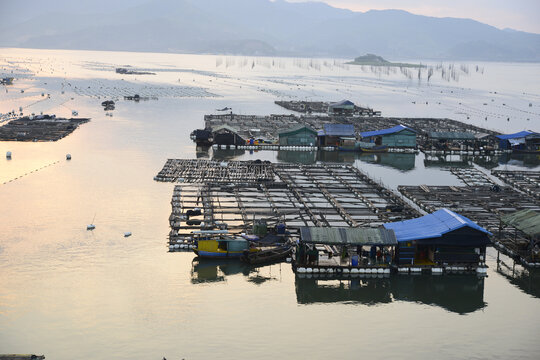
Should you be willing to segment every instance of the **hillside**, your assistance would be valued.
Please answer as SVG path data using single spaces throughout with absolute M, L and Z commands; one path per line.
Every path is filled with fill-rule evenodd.
M 0 5 L 4 15 L 0 30 L 0 46 L 6 47 L 171 52 L 259 55 L 353 57 L 360 53 L 371 53 L 393 59 L 448 59 L 522 61 L 540 61 L 540 35 L 500 29 L 468 19 L 426 17 L 396 10 L 357 12 L 334 8 L 322 3 L 291 3 L 281 0 L 130 0 L 103 1 L 59 0 L 50 3 L 39 0 L 3 0 Z

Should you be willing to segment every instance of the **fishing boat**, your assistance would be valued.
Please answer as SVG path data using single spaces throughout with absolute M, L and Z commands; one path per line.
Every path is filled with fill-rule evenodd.
M 250 242 L 239 236 L 230 235 L 227 230 L 201 230 L 193 232 L 193 237 L 196 245 L 193 250 L 199 257 L 206 258 L 240 258 L 244 253 L 244 251 L 252 252 L 259 251 L 255 248 L 250 246 Z
M 288 244 L 280 246 L 255 252 L 251 252 L 247 254 L 243 254 L 240 259 L 244 262 L 254 265 L 257 264 L 266 264 L 271 263 L 280 262 L 286 259 L 291 253 L 293 248 L 291 244 Z

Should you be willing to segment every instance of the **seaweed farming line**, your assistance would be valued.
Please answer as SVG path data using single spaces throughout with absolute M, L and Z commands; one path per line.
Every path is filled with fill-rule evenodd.
M 22 175 L 16 177 L 2 183 L 2 185 L 7 185 L 7 184 L 20 179 L 31 174 L 39 171 L 51 166 L 58 164 L 61 161 L 56 161 L 35 169 Z
M 230 183 L 209 182 L 205 181 L 201 185 L 198 177 L 185 177 L 196 182 L 175 185 L 171 202 L 172 210 L 169 220 L 171 227 L 169 242 L 170 246 L 189 244 L 192 232 L 197 230 L 227 229 L 232 233 L 249 233 L 258 221 L 265 221 L 269 227 L 281 222 L 286 224 L 293 237 L 298 237 L 300 226 L 311 226 L 326 227 L 339 226 L 352 227 L 365 226 L 376 227 L 385 222 L 407 219 L 417 216 L 418 212 L 397 195 L 382 186 L 354 167 L 332 164 L 302 166 L 291 164 L 266 164 L 275 176 L 275 180 L 256 182 L 237 181 Z

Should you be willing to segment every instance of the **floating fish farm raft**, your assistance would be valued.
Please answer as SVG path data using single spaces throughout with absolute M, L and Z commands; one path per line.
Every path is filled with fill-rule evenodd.
M 533 259 L 533 252 L 531 248 L 531 240 L 526 234 L 517 229 L 510 226 L 503 226 L 501 217 L 522 210 L 540 211 L 540 203 L 537 198 L 530 193 L 523 192 L 511 186 L 498 186 L 484 174 L 484 181 L 481 180 L 481 172 L 473 169 L 453 169 L 452 172 L 465 182 L 468 186 L 399 186 L 398 190 L 425 211 L 430 213 L 442 208 L 447 208 L 460 214 L 474 221 L 494 234 L 494 244 L 497 249 L 527 266 L 539 266 L 538 261 Z M 533 172 L 530 177 L 526 175 L 510 175 L 511 171 L 503 172 L 508 179 L 517 176 L 527 177 L 527 181 L 540 186 L 538 180 L 534 181 Z
M 169 246 L 189 244 L 193 230 L 227 229 L 232 233 L 249 233 L 257 221 L 264 220 L 269 227 L 281 222 L 285 223 L 292 237 L 298 238 L 300 226 L 332 227 L 336 226 L 355 227 L 377 227 L 386 222 L 397 221 L 416 217 L 420 214 L 399 196 L 374 181 L 355 167 L 333 164 L 302 165 L 290 164 L 277 164 L 255 161 L 241 162 L 237 161 L 221 162 L 202 160 L 173 160 L 169 159 L 156 177 L 156 181 L 176 182 L 171 203 L 172 211 L 169 219 L 171 228 Z M 188 212 L 197 215 L 186 218 Z
M 515 171 L 493 170 L 492 174 L 506 183 L 540 200 L 540 171 Z
M 297 116 L 292 114 L 286 115 L 278 115 L 274 114 L 265 116 L 255 115 L 221 114 L 210 114 L 204 116 L 206 129 L 214 129 L 224 125 L 234 129 L 241 136 L 245 139 L 254 138 L 262 138 L 272 142 L 276 142 L 278 133 L 298 125 L 307 125 L 314 129 L 321 129 L 324 124 L 349 124 L 354 126 L 355 133 L 379 130 L 402 124 L 413 129 L 417 132 L 417 143 L 419 148 L 427 152 L 431 152 L 432 143 L 428 136 L 432 132 L 465 133 L 478 134 L 485 136 L 481 141 L 483 143 L 487 142 L 494 144 L 497 132 L 449 119 L 421 118 L 401 118 L 373 116 L 364 117 L 352 116 L 308 115 Z M 475 140 L 470 143 L 479 142 L 480 140 Z
M 70 118 L 72 119 L 57 118 L 52 116 L 44 115 L 43 116 L 29 117 L 28 116 L 12 120 L 6 124 L 0 127 L 0 141 L 56 141 L 72 133 L 80 125 L 91 120 L 87 118 Z
M 327 102 L 321 102 L 299 101 L 275 101 L 275 104 L 280 106 L 286 109 L 301 113 L 327 113 L 331 103 Z M 380 115 L 380 111 L 375 111 L 370 108 L 359 107 L 354 104 L 354 110 L 351 111 L 356 115 L 365 116 L 373 116 Z

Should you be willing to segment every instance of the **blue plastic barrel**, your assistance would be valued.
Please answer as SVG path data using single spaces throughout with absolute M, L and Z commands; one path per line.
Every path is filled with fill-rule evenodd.
M 359 262 L 359 258 L 358 255 L 353 255 L 351 259 L 352 266 L 358 266 Z
M 276 230 L 277 234 L 281 235 L 285 234 L 286 227 L 285 224 L 281 223 L 278 223 L 276 227 Z

